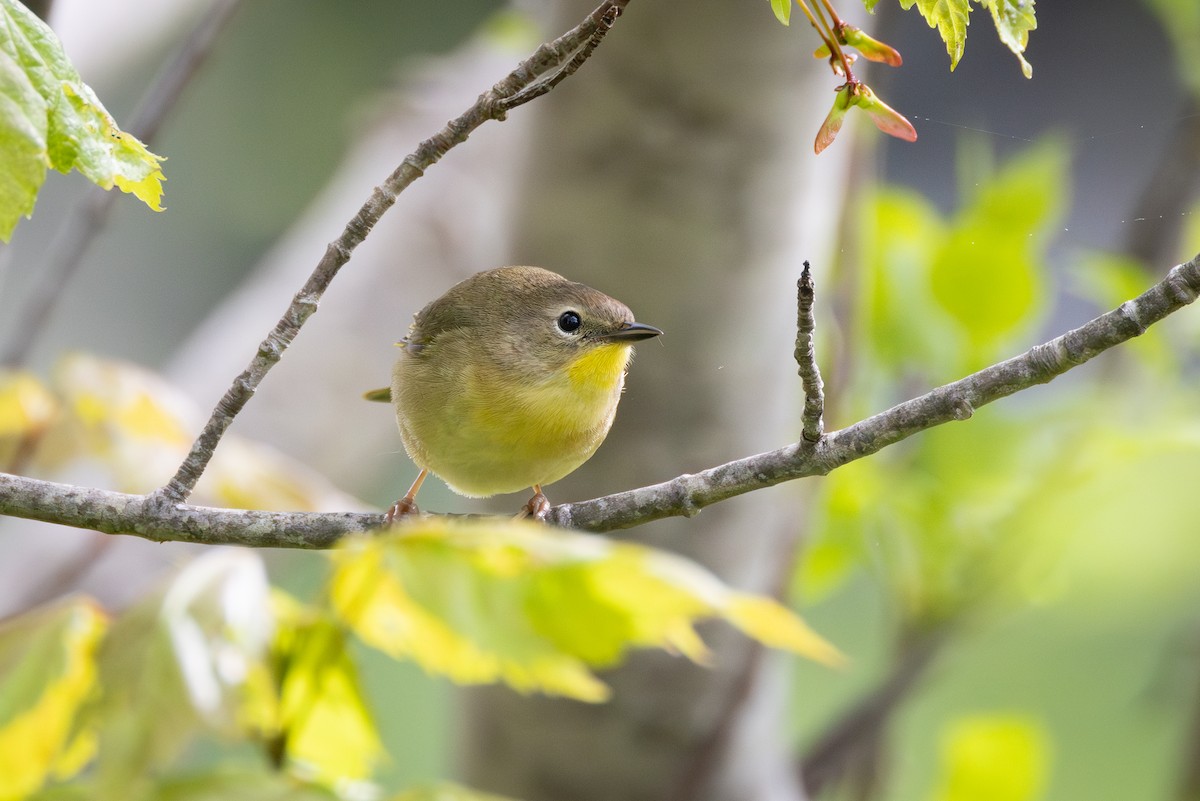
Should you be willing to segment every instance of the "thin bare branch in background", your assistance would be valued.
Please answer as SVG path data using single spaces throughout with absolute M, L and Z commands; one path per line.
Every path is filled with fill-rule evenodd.
M 543 44 L 508 76 L 480 96 L 470 108 L 416 148 L 373 193 L 346 226 L 341 236 L 329 244 L 323 257 L 271 332 L 264 339 L 247 368 L 237 376 L 218 404 L 173 478 L 151 496 L 163 505 L 183 502 L 192 492 L 226 430 L 312 314 L 330 283 L 358 246 L 405 189 L 441 159 L 451 148 L 466 141 L 471 132 L 490 120 L 502 121 L 513 107 L 541 95 L 544 91 L 528 91 L 542 85 L 542 78 L 549 75 L 545 92 L 579 67 L 575 57 L 590 54 L 623 11 L 630 0 L 607 0 L 572 30 L 548 44 Z
M 23 366 L 63 293 L 63 289 L 77 273 L 89 247 L 105 224 L 118 193 L 92 189 L 68 216 L 26 300 L 19 308 L 8 331 L 8 344 L 0 356 L 0 365 L 11 367 Z M 190 83 L 210 56 L 220 35 L 244 0 L 220 0 L 201 20 L 151 84 L 133 115 L 128 131 L 146 144 L 152 141 Z

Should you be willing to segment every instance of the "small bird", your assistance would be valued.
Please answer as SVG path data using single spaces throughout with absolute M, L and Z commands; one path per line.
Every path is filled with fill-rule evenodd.
M 663 334 L 659 328 L 635 322 L 628 306 L 592 288 L 537 267 L 513 266 L 482 272 L 459 283 L 416 314 L 394 368 L 392 387 L 366 394 L 368 398 L 393 402 L 404 448 L 420 471 L 409 491 L 389 510 L 388 519 L 418 512 L 414 496 L 429 472 L 441 477 L 451 489 L 470 498 L 534 489 L 522 515 L 543 518 L 550 506 L 541 488 L 570 474 L 592 456 L 609 432 L 622 391 L 633 343 Z

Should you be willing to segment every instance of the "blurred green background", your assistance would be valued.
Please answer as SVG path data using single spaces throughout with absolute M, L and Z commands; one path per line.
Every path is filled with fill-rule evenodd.
M 1186 310 L 1134 343 L 1052 385 L 984 409 L 968 422 L 940 428 L 813 483 L 809 542 L 796 572 L 795 593 L 811 623 L 852 657 L 845 672 L 796 665 L 793 734 L 801 754 L 923 645 L 933 642 L 930 663 L 870 728 L 883 744 L 870 754 L 846 757 L 849 779 L 828 784 L 819 797 L 919 801 L 1133 798 L 1145 801 L 1200 797 L 1184 777 L 1200 756 L 1200 529 L 1190 502 L 1200 466 L 1195 375 L 1197 314 Z M 1019 351 L 1135 294 L 1200 246 L 1193 193 L 1184 195 L 1169 221 L 1141 214 L 1156 169 L 1194 113 L 1194 69 L 1145 3 L 1112 1 L 1084 6 L 1043 3 L 1029 51 L 1035 78 L 1027 83 L 978 13 L 961 67 L 950 76 L 941 42 L 917 17 L 881 8 L 880 33 L 906 55 L 905 68 L 878 81 L 890 103 L 913 118 L 921 137 L 916 144 L 838 141 L 862 150 L 841 260 L 818 291 L 823 316 L 817 342 L 831 392 L 827 428 L 836 428 Z M 121 203 L 33 351 L 40 368 L 71 347 L 159 366 L 213 304 L 239 282 L 329 178 L 356 132 L 413 60 L 458 46 L 501 8 L 499 2 L 359 2 L 256 0 L 246 3 L 152 149 L 169 157 L 165 215 Z M 454 713 L 446 684 L 360 648 L 375 715 L 393 756 L 379 777 L 389 788 L 447 774 Z M 0 297 L 0 320 L 10 319 L 74 198 L 90 190 L 78 176 L 52 176 L 32 221 L 21 223 Z M 122 120 L 168 49 L 164 43 L 128 70 L 89 81 Z M 287 553 L 272 557 L 272 576 L 300 595 L 317 593 L 326 566 L 322 555 Z M 1176 44 L 1200 28 L 1194 5 L 1163 1 Z M 1141 227 L 1154 225 L 1171 260 L 1146 263 L 1132 246 Z M 825 110 L 812 109 L 813 131 Z

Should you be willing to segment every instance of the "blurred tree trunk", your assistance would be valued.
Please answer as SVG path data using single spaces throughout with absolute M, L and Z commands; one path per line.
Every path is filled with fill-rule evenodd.
M 551 502 L 572 500 L 658 481 L 798 439 L 801 394 L 794 361 L 795 285 L 804 258 L 813 260 L 819 280 L 834 243 L 849 140 L 815 158 L 812 140 L 832 99 L 836 79 L 810 54 L 816 42 L 800 19 L 789 31 L 775 21 L 768 4 L 702 0 L 686 3 L 636 1 L 580 74 L 528 110 L 537 117 L 518 208 L 511 262 L 543 265 L 615 295 L 633 308 L 638 319 L 664 328 L 666 337 L 641 346 L 612 435 L 587 467 L 550 489 Z M 677 799 L 793 800 L 802 797 L 781 723 L 788 704 L 780 663 L 728 629 L 702 631 L 715 653 L 711 669 L 659 654 L 643 654 L 607 677 L 615 690 L 611 702 L 593 706 L 488 689 L 468 692 L 462 726 L 464 768 L 469 784 L 531 801 Z M 798 488 L 793 485 L 723 504 L 695 519 L 664 521 L 638 530 L 637 538 L 696 557 L 737 587 L 776 593 L 785 581 L 804 517 Z M 553 31 L 579 20 L 595 0 L 559 2 Z

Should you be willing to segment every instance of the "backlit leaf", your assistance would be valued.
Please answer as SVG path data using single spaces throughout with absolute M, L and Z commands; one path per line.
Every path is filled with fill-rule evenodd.
M 1040 797 L 1046 781 L 1050 759 L 1048 735 L 1037 721 L 1024 717 L 1012 715 L 979 715 L 955 721 L 942 738 L 942 777 L 939 790 L 934 796 L 935 801 L 1031 801 Z
M 288 762 L 293 772 L 331 786 L 345 787 L 347 782 L 366 780 L 384 752 L 362 694 L 355 665 L 346 649 L 346 632 L 331 620 L 277 593 L 275 607 L 278 613 L 278 632 L 271 652 L 280 687 L 278 734 L 283 739 Z
M 0 801 L 22 798 L 40 788 L 51 776 L 64 777 L 78 772 L 92 756 L 94 743 L 89 732 L 80 729 L 76 716 L 83 702 L 94 692 L 96 684 L 95 650 L 108 624 L 104 615 L 90 600 L 76 599 L 10 619 L 0 627 Z
M 136 196 L 154 210 L 160 210 L 163 175 L 158 164 L 164 159 L 149 152 L 139 140 L 121 130 L 69 60 L 52 30 L 16 0 L 0 0 L 0 98 L 0 152 L 6 168 L 0 182 L 0 240 L 7 241 L 19 217 L 29 215 L 48 166 L 64 173 L 76 169 L 105 190 L 115 186 Z
M 410 658 L 428 670 L 467 685 L 502 681 L 523 692 L 537 691 L 594 702 L 606 699 L 609 690 L 591 671 L 619 663 L 630 648 L 662 648 L 704 662 L 708 652 L 693 628 L 698 619 L 723 618 L 759 640 L 825 662 L 836 662 L 839 654 L 778 602 L 733 592 L 706 570 L 681 557 L 632 544 L 520 522 L 435 520 L 411 522 L 388 534 L 351 540 L 336 556 L 337 567 L 329 589 L 332 603 L 339 616 L 370 644 L 398 658 Z
M 1029 32 L 1037 28 L 1034 5 L 1036 0 L 988 0 L 988 6 L 1001 41 L 1015 54 L 1019 61 L 1023 73 L 1026 78 L 1032 78 L 1032 67 L 1024 57 L 1024 52 L 1027 45 Z
M 782 24 L 786 26 L 790 24 L 790 18 L 793 0 L 770 0 L 772 10 L 776 17 Z
M 34 441 L 42 434 L 53 419 L 57 411 L 58 403 L 48 388 L 29 371 L 0 369 L 0 470 L 13 470 L 12 462 L 23 451 L 31 447 Z
M 1039 250 L 1046 245 L 1046 233 L 1062 211 L 1066 184 L 1067 150 L 1053 141 L 1031 148 L 1010 161 L 992 180 L 985 183 L 971 202 L 958 213 L 947 238 L 935 256 L 931 277 L 934 295 L 945 310 L 957 320 L 973 346 L 972 366 L 995 355 L 993 346 L 1030 319 L 1042 295 Z
M 76 352 L 62 358 L 56 367 L 52 387 L 63 410 L 48 429 L 37 452 L 35 466 L 42 473 L 86 472 L 107 477 L 106 484 L 121 491 L 140 493 L 164 484 L 179 466 L 204 418 L 190 399 L 163 378 L 137 365 Z M 235 508 L 305 510 L 321 508 L 358 508 L 364 505 L 344 494 L 314 471 L 264 445 L 232 435 L 225 438 L 192 496 L 197 503 Z
M 901 7 L 906 10 L 910 9 L 915 3 L 919 12 L 931 28 L 936 28 L 945 43 L 951 62 L 951 70 L 955 69 L 964 52 L 970 9 L 969 0 L 900 0 Z

